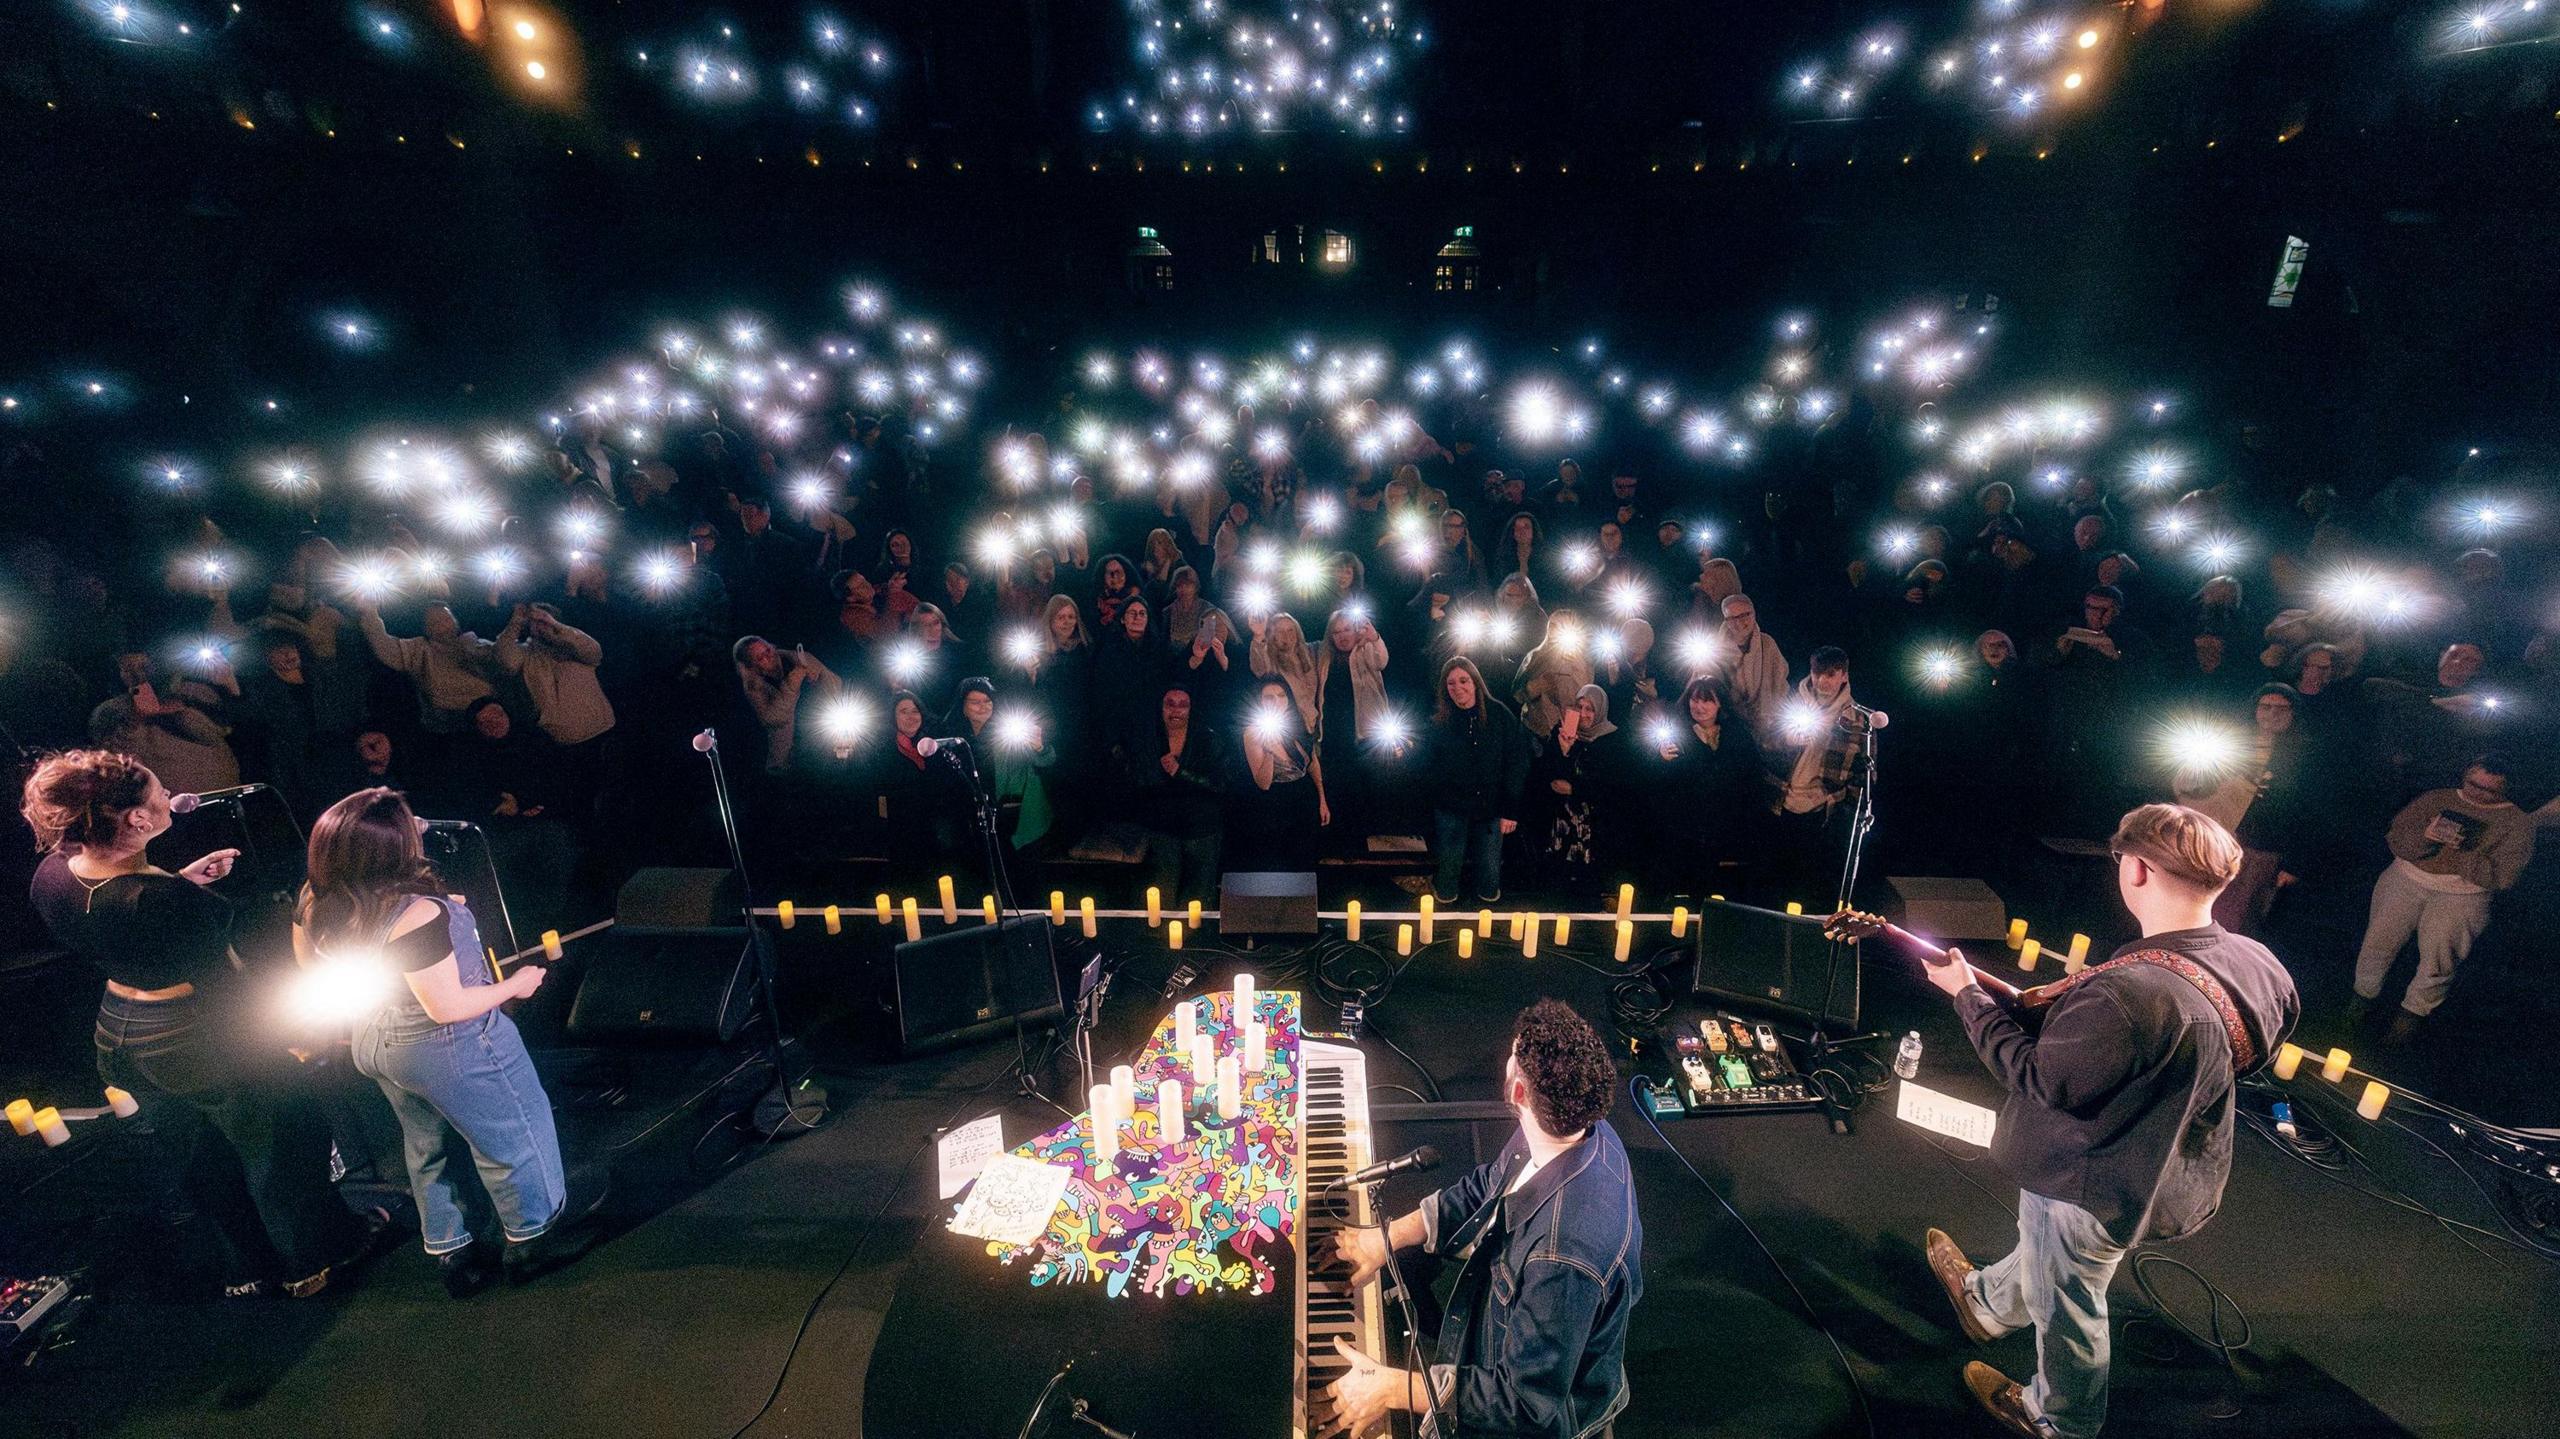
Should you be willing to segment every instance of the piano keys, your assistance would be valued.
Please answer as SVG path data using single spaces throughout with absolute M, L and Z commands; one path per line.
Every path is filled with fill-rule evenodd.
M 1374 1204 L 1368 1188 L 1333 1187 L 1375 1158 L 1368 1116 L 1365 1058 L 1357 1049 L 1322 1041 L 1302 1040 L 1299 1096 L 1300 1178 L 1295 1396 L 1294 1437 L 1304 1439 L 1333 1433 L 1340 1427 L 1325 1389 L 1348 1368 L 1334 1342 L 1342 1338 L 1373 1357 L 1385 1358 L 1382 1282 L 1353 1288 L 1348 1267 L 1334 1259 L 1332 1239 L 1349 1227 L 1376 1223 Z

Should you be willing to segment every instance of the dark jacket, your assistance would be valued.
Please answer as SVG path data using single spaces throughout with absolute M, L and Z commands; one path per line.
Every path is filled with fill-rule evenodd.
M 1425 738 L 1421 781 L 1433 807 L 1473 821 L 1517 818 L 1530 758 L 1530 736 L 1509 708 L 1487 696 L 1478 696 L 1479 721 L 1471 725 L 1463 713 L 1453 712 L 1447 722 L 1433 721 Z
M 1956 1008 L 1980 1057 L 2008 1088 L 1991 1153 L 1995 1161 L 2023 1189 L 2085 1208 L 2121 1243 L 2182 1237 L 2201 1227 L 2218 1207 L 2230 1167 L 2236 1079 L 2233 1050 L 2219 1013 L 2195 985 L 2166 967 L 2127 965 L 2078 983 L 2050 1006 L 2034 1034 L 1976 985 L 1959 994 Z M 2263 945 L 2210 924 L 2135 940 L 2116 951 L 2165 950 L 2192 960 L 2221 981 L 2264 1064 L 2291 1031 L 2301 1010 L 2289 972 Z
M 1504 1194 L 1528 1153 L 1517 1132 L 1495 1160 L 1431 1195 L 1421 1205 L 1429 1253 L 1463 1253 L 1464 1263 L 1438 1336 L 1437 1362 L 1455 1367 L 1453 1384 L 1434 1373 L 1441 1392 L 1440 1434 L 1532 1435 L 1571 1439 L 1600 1432 L 1627 1404 L 1624 1352 L 1629 1320 L 1642 1291 L 1642 1237 L 1628 1155 L 1606 1121 L 1514 1193 Z

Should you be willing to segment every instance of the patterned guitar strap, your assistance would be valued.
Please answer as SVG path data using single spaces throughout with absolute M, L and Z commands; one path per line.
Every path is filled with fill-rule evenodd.
M 2232 1048 L 2235 1077 L 2255 1070 L 2260 1058 L 2235 1005 L 2219 980 L 2209 971 L 2188 957 L 2162 949 L 2147 949 L 2119 956 L 2043 987 L 2044 991 L 2056 999 L 2072 988 L 2103 973 L 2128 965 L 2149 965 L 2168 970 L 2185 980 L 2210 1003 L 2219 1017 Z

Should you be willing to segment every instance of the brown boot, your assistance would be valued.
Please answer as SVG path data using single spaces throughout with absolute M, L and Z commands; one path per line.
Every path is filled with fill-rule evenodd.
M 2022 1386 L 1987 1364 L 1973 1360 L 1964 1366 L 1963 1377 L 1967 1388 L 1993 1420 L 2005 1431 L 2026 1439 L 2046 1439 L 2044 1432 L 2028 1409 Z
M 1933 1226 L 1926 1231 L 1925 1244 L 1927 1262 L 1946 1294 L 1960 1329 L 1967 1338 L 1978 1344 L 1988 1344 L 2002 1336 L 1982 1319 L 1978 1307 L 1967 1292 L 1966 1281 L 1975 1268 L 1949 1236 Z

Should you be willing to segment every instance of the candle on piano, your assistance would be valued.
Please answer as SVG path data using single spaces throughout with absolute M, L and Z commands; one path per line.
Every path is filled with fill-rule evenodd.
M 130 1092 L 111 1085 L 105 1088 L 104 1093 L 109 1108 L 118 1118 L 132 1118 L 139 1112 L 138 1103 Z
M 1162 898 L 1160 886 L 1147 886 L 1145 894 L 1148 926 L 1152 928 L 1160 926 L 1162 921 Z
M 1241 1112 L 1242 1068 L 1239 1057 L 1232 1054 L 1219 1059 L 1215 1074 L 1217 1114 L 1224 1120 L 1233 1120 L 1239 1117 Z
M 68 1142 L 70 1133 L 57 1108 L 49 1106 L 36 1111 L 33 1116 L 33 1128 L 47 1147 L 58 1147 Z
M 1115 1114 L 1133 1114 L 1135 1105 L 1134 1068 L 1130 1065 L 1122 1064 L 1111 1067 L 1109 1083 L 1112 1094 Z
M 877 922 L 885 926 L 893 922 L 893 909 L 891 897 L 887 892 L 880 892 L 875 895 L 875 909 Z
M 1543 917 L 1533 912 L 1527 916 L 1522 936 L 1522 951 L 1524 959 L 1534 959 L 1538 952 L 1540 934 L 1543 923 Z
M 1347 902 L 1345 912 L 1347 941 L 1356 942 L 1360 939 L 1362 908 L 1360 900 L 1354 899 Z
M 1571 927 L 1571 915 L 1561 913 L 1555 918 L 1552 942 L 1560 947 L 1570 943 Z
M 2033 970 L 2042 952 L 2041 942 L 2032 938 L 2024 940 L 2019 950 L 2019 964 L 2022 970 Z
M 1409 957 L 1412 952 L 1414 940 L 1414 926 L 1409 923 L 1398 923 L 1396 931 L 1396 952 L 1401 957 Z
M 901 912 L 907 941 L 911 943 L 918 942 L 921 938 L 921 926 L 918 903 L 915 897 L 911 896 L 902 899 Z
M 1631 917 L 1635 894 L 1633 883 L 1622 883 L 1618 890 L 1616 913 L 1616 919 L 1623 924 Z
M 2027 930 L 2027 921 L 2022 917 L 2010 919 L 2006 934 L 2006 946 L 2013 950 L 2019 949 L 2026 938 Z
M 1245 1030 L 1242 1066 L 1245 1072 L 1260 1073 L 1268 1064 L 1268 1042 L 1267 1027 L 1257 1018 Z
M 1181 1081 L 1168 1078 L 1159 1082 L 1157 1097 L 1160 1141 L 1166 1144 L 1179 1143 L 1184 1136 L 1183 1086 Z
M 1079 909 L 1082 936 L 1089 939 L 1098 937 L 1098 927 L 1095 901 L 1091 896 L 1081 897 Z
M 1190 1053 L 1196 1034 L 1196 1009 L 1192 1002 L 1185 1000 L 1176 1005 L 1173 1012 L 1173 1049 L 1176 1054 L 1186 1056 Z
M 1418 921 L 1417 935 L 1419 943 L 1427 947 L 1433 942 L 1435 898 L 1427 893 L 1418 897 L 1417 913 Z
M 1062 890 L 1052 890 L 1050 897 L 1050 918 L 1053 926 L 1062 927 L 1066 921 L 1066 896 Z
M 943 920 L 947 924 L 955 924 L 957 915 L 955 882 L 953 876 L 945 874 L 938 879 L 938 891 Z
M 1235 1002 L 1234 1024 L 1240 1029 L 1254 1017 L 1256 998 L 1256 980 L 1253 974 L 1245 972 L 1237 975 L 1234 988 Z
M 1473 953 L 1473 942 L 1476 936 L 1476 931 L 1464 928 L 1455 931 L 1456 953 L 1460 959 L 1471 958 Z
M 1186 921 L 1190 930 L 1196 933 L 1200 928 L 1204 913 L 1202 900 L 1194 899 L 1188 902 L 1186 909 Z
M 1189 1066 L 1195 1085 L 1206 1084 L 1214 1074 L 1215 1046 L 1212 1037 L 1206 1033 L 1195 1033 L 1188 1055 Z
M 1115 1123 L 1098 1127 L 1093 1135 L 1094 1143 L 1095 1169 L 1097 1176 L 1115 1168 L 1120 1146 L 1119 1126 Z
M 1089 1128 L 1097 1142 L 1114 1129 L 1117 1119 L 1119 1101 L 1115 1085 L 1107 1080 L 1089 1087 Z
M 1634 933 L 1634 924 L 1630 921 L 1622 919 L 1616 922 L 1615 959 L 1621 963 L 1627 962 L 1630 956 Z

